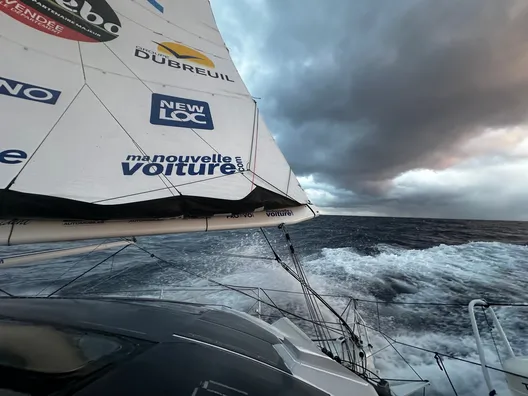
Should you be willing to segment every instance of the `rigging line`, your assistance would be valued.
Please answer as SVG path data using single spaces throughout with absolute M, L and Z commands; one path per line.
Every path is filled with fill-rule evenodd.
M 412 366 L 404 357 L 393 344 L 389 340 L 384 334 L 385 333 L 380 332 L 380 334 L 382 334 L 386 340 L 390 345 L 397 353 L 402 359 L 411 369 L 417 376 L 420 380 L 424 380 Z
M 317 322 L 323 322 L 323 315 L 318 304 L 314 297 L 306 287 L 309 286 L 307 278 L 303 268 L 295 253 L 293 245 L 288 233 L 286 231 L 285 227 L 279 227 L 285 235 L 289 248 L 291 254 L 291 258 L 296 268 L 297 274 L 300 279 L 299 281 L 303 290 L 307 306 L 312 318 Z M 327 328 L 314 326 L 318 337 L 323 339 L 327 338 L 331 338 L 330 332 Z M 334 349 L 335 355 L 339 357 L 337 346 L 327 341 L 326 346 L 323 341 L 323 345 L 328 351 L 332 351 L 332 346 Z M 261 228 L 262 233 L 266 238 L 272 250 L 273 248 L 263 229 Z M 342 330 L 339 334 L 343 334 Z M 328 332 L 325 334 L 325 329 Z
M 498 347 L 496 343 L 495 339 L 493 335 L 492 327 L 489 321 L 488 320 L 485 310 L 486 309 L 482 306 L 481 306 L 485 319 L 486 323 L 487 323 L 491 338 L 493 342 L 499 361 L 502 367 L 502 361 L 501 356 L 499 352 Z
M 305 273 L 304 269 L 295 253 L 292 243 L 288 235 L 288 242 L 290 245 L 290 251 L 292 260 L 297 269 L 297 272 L 300 274 L 304 281 L 305 285 L 302 286 L 309 285 L 306 273 Z M 323 321 L 324 316 L 322 312 L 320 307 L 315 299 L 307 289 L 306 291 L 305 298 L 307 297 L 311 302 L 313 304 L 315 313 L 317 318 L 321 321 Z M 335 354 L 339 355 L 336 344 L 329 343 L 329 351 L 334 347 Z M 327 330 L 326 336 L 330 338 L 331 336 L 330 331 Z M 323 333 L 324 335 L 324 328 Z
M 0 288 L 0 292 L 1 292 L 5 294 L 10 297 L 15 297 L 14 295 L 8 292 L 3 289 Z
M 349 300 L 342 313 L 341 312 L 341 316 L 342 316 L 346 313 L 348 308 L 353 300 L 354 299 L 349 299 Z M 347 313 L 347 317 L 348 319 L 348 315 Z
M 285 315 L 278 309 L 278 305 L 274 302 L 265 290 L 262 290 L 265 295 L 270 301 L 275 308 L 280 312 L 283 317 Z
M 374 300 L 360 299 L 350 295 L 332 294 L 318 294 L 322 297 L 330 297 L 352 299 L 358 302 L 363 302 L 375 304 L 377 303 L 381 304 L 390 305 L 421 305 L 444 306 L 451 306 L 462 307 L 467 308 L 467 304 L 463 303 L 442 303 L 420 302 L 410 302 L 378 301 Z M 296 291 L 288 290 L 284 290 L 272 288 L 260 288 L 263 290 L 274 292 L 284 293 L 289 294 L 302 294 L 304 293 Z M 524 303 L 509 303 L 506 302 L 502 303 L 488 303 L 488 305 L 505 306 L 528 306 L 528 304 Z M 245 287 L 238 285 L 229 285 L 235 287 Z M 277 260 L 274 258 L 266 258 L 272 260 Z M 253 256 L 247 256 L 249 258 Z M 256 256 L 253 258 L 257 258 Z
M 150 158 L 146 153 L 136 141 L 124 127 L 117 118 L 89 85 L 87 86 L 90 90 L 107 112 L 114 120 L 130 139 L 140 152 L 145 156 L 149 158 L 148 162 L 151 163 Z M 183 195 L 170 181 L 165 175 L 158 175 L 159 178 L 173 196 L 175 195 L 171 190 L 169 186 L 165 183 L 165 179 L 175 189 L 178 194 Z
M 332 294 L 320 294 L 320 296 L 325 297 L 331 297 L 352 299 L 358 302 L 363 302 L 375 304 L 377 303 L 389 305 L 421 305 L 444 306 L 454 306 L 467 308 L 467 304 L 461 303 L 441 303 L 419 302 L 410 302 L 378 301 L 374 300 L 360 299 L 350 295 Z M 528 306 L 528 304 L 520 303 L 488 303 L 488 305 L 513 306 Z M 296 294 L 302 294 L 302 292 L 299 292 L 287 290 L 283 290 L 271 288 L 266 288 L 267 291 L 279 292 L 283 293 Z
M 98 249 L 102 244 L 107 243 L 105 242 L 109 239 L 106 239 L 96 246 L 90 251 L 89 252 L 82 256 L 77 260 L 65 271 L 58 277 L 57 276 L 56 280 L 59 280 L 65 275 L 74 267 L 85 259 L 92 253 Z M 50 287 L 49 284 L 42 289 L 35 295 L 37 297 L 41 295 L 44 291 Z
M 383 336 L 391 340 L 393 343 L 402 345 L 411 348 L 434 354 L 438 354 L 440 356 L 478 366 L 482 366 L 480 362 L 476 362 L 462 358 L 428 349 L 420 347 L 399 341 L 382 332 L 378 332 L 378 330 L 370 326 L 363 324 L 363 326 L 379 333 Z M 486 367 L 492 370 L 500 372 L 522 378 L 528 379 L 528 376 L 521 375 L 516 373 L 497 368 L 492 366 L 486 365 Z
M 253 167 L 251 167 L 251 158 L 250 161 L 250 168 L 253 175 L 251 183 L 251 192 L 254 188 L 254 184 L 255 174 L 253 170 L 256 169 L 256 163 L 258 151 L 259 126 L 259 110 L 257 105 L 255 101 L 256 115 L 256 138 L 255 145 L 254 160 Z M 253 144 L 250 149 L 253 150 Z
M 254 256 L 235 254 L 216 254 L 202 253 L 202 255 L 220 257 L 226 257 L 245 258 L 249 259 L 268 260 L 275 261 L 275 258 L 262 256 Z
M 380 352 L 386 349 L 392 345 L 389 342 L 386 346 L 381 348 L 374 352 L 369 355 L 369 357 L 371 357 Z
M 435 354 L 435 359 L 441 371 L 442 371 L 445 373 L 448 380 L 454 392 L 455 396 L 458 396 L 458 394 L 455 387 L 452 382 L 450 377 L 446 369 L 442 359 L 438 354 Z
M 256 300 L 258 301 L 255 301 L 253 305 L 246 311 L 246 313 L 251 314 L 251 313 L 253 309 L 258 303 L 260 301 Z M 257 311 L 260 315 L 260 311 L 259 313 L 257 308 Z
M 377 300 L 376 301 L 377 318 L 378 324 L 378 331 L 381 331 L 380 314 L 379 313 L 379 304 Z
M 404 382 L 415 383 L 427 383 L 430 381 L 426 380 L 418 380 L 406 379 L 388 378 L 384 378 L 386 377 L 382 378 L 386 381 Z
M 275 260 L 285 269 L 291 274 L 292 274 L 291 270 L 287 268 L 287 266 L 281 259 L 273 247 L 265 232 L 261 226 L 260 230 L 266 241 L 268 245 L 275 257 Z M 319 328 L 318 328 L 314 319 L 319 319 L 315 315 L 313 311 L 313 307 L 307 302 L 307 307 L 314 326 L 314 330 L 316 334 L 317 338 L 324 339 L 325 337 L 323 333 L 321 333 Z M 302 283 L 299 279 L 299 282 L 302 288 Z M 303 289 L 303 295 L 304 293 L 304 287 Z
M 134 266 L 130 267 L 126 267 L 122 269 L 122 270 L 115 273 L 111 273 L 108 277 L 104 278 L 98 282 L 94 285 L 85 290 L 80 294 L 85 294 L 92 290 L 98 286 L 106 282 L 119 276 L 127 271 L 137 267 L 138 266 Z M 112 267 L 113 265 L 113 261 L 115 257 L 115 254 L 112 258 Z
M 239 293 L 248 297 L 252 299 L 256 299 L 256 297 L 252 295 L 241 290 L 239 290 L 229 285 L 224 284 L 215 280 L 211 279 L 187 269 L 180 266 L 180 270 L 198 278 L 206 280 L 209 282 L 225 288 Z M 264 300 L 261 300 L 262 303 L 272 308 L 276 308 L 280 311 L 298 319 L 303 320 L 308 322 L 312 322 L 312 320 L 303 317 L 292 312 L 279 307 L 276 307 Z M 164 263 L 171 265 L 179 266 L 178 264 L 164 259 L 152 253 L 148 250 L 138 244 L 128 245 L 129 246 L 133 246 L 147 253 L 150 257 L 155 258 Z M 338 329 L 331 329 L 337 332 L 340 330 Z
M 306 286 L 315 297 L 333 314 L 335 315 L 337 319 L 341 322 L 344 327 L 351 336 L 355 343 L 358 343 L 359 341 L 358 337 L 352 331 L 352 330 L 346 321 L 334 310 L 332 306 L 317 293 L 310 285 L 306 285 Z M 284 226 L 286 225 L 282 224 L 282 228 L 286 227 Z
M 31 161 L 52 132 L 66 113 L 71 106 L 76 100 L 86 85 L 87 84 L 83 84 L 79 90 L 70 103 L 69 103 L 48 132 L 27 160 L 22 166 L 21 168 L 4 190 L 9 190 L 11 186 L 15 183 L 16 180 L 26 167 Z
M 70 285 L 79 279 L 86 274 L 105 262 L 111 258 L 115 256 L 125 249 L 132 245 L 125 245 L 125 246 L 118 250 L 108 257 L 93 266 L 92 267 L 73 279 L 57 289 L 46 297 L 51 297 L 57 293 L 61 290 Z
M 247 165 L 247 169 L 252 169 L 251 164 L 253 156 L 253 147 L 255 136 L 256 129 L 255 131 L 256 125 L 258 128 L 257 117 L 258 111 L 258 107 L 256 102 L 257 101 L 253 100 L 254 104 L 254 115 L 253 122 L 252 135 L 250 149 L 250 154 L 249 161 Z

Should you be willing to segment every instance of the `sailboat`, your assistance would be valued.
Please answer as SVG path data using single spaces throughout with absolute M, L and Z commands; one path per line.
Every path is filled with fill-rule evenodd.
M 262 311 L 261 289 L 215 284 L 247 295 L 249 290 L 257 290 L 259 308 L 250 314 L 219 305 L 125 296 L 68 296 L 55 292 L 47 298 L 18 298 L 11 296 L 0 299 L 0 369 L 5 372 L 0 388 L 10 394 L 90 394 L 267 395 L 410 395 L 427 387 L 428 381 L 394 381 L 382 378 L 376 367 L 365 321 L 352 303 L 341 315 L 310 286 L 285 227 L 314 218 L 320 211 L 311 203 L 267 127 L 257 106 L 235 67 L 217 27 L 208 1 L 106 0 L 0 0 L 0 111 L 3 131 L 0 152 L 0 245 L 12 245 L 119 238 L 115 241 L 45 251 L 2 258 L 1 268 L 113 248 L 136 246 L 135 237 L 252 228 L 281 227 L 289 244 L 293 266 L 286 263 L 274 252 L 276 260 L 301 286 L 314 330 L 310 335 L 289 317 L 265 321 Z

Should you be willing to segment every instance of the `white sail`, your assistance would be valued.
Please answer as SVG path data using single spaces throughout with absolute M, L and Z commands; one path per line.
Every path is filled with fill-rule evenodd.
M 52 0 L 39 2 L 31 0 L 0 0 L 0 112 L 4 131 L 0 154 L 0 217 L 5 220 L 36 219 L 118 220 L 143 218 L 205 217 L 226 214 L 252 212 L 257 209 L 276 210 L 310 204 L 307 197 L 263 121 L 256 106 L 234 65 L 218 30 L 208 0 L 158 2 L 154 0 Z M 0 226 L 0 234 L 13 234 L 15 228 L 30 228 L 12 221 Z M 33 233 L 32 242 L 44 240 Z

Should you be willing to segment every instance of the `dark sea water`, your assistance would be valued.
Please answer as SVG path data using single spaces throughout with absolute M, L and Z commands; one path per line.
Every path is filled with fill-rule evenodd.
M 323 216 L 312 221 L 289 227 L 292 239 L 314 289 L 330 296 L 326 299 L 340 312 L 349 301 L 342 294 L 358 299 L 358 308 L 371 326 L 406 344 L 478 361 L 466 306 L 473 298 L 483 298 L 489 301 L 518 303 L 528 301 L 527 283 L 528 253 L 528 223 L 450 220 Z M 273 259 L 273 255 L 259 230 L 236 231 L 138 238 L 138 244 L 166 261 L 160 261 L 135 247 L 128 248 L 59 292 L 64 295 L 110 293 L 222 304 L 245 310 L 253 309 L 254 300 L 236 292 L 204 289 L 197 292 L 183 287 L 212 285 L 205 278 L 228 284 L 297 291 L 301 288 Z M 112 251 L 93 253 L 85 257 L 72 257 L 5 270 L 0 275 L 0 288 L 16 295 L 47 295 L 106 258 Z M 433 354 L 396 344 L 398 350 L 422 377 L 431 380 L 427 395 L 450 395 L 454 394 L 443 372 L 439 370 Z M 496 311 L 516 353 L 528 355 L 527 331 L 528 307 L 499 306 Z M 479 367 L 446 358 L 444 363 L 459 395 L 488 395 Z M 376 354 L 376 364 L 384 376 L 392 378 L 417 378 L 393 348 L 388 347 Z M 268 291 L 274 302 L 293 312 L 306 315 L 302 295 Z M 501 367 L 483 313 L 477 313 L 489 364 Z M 280 257 L 287 261 L 289 255 L 282 233 L 275 228 L 265 231 Z M 29 251 L 59 247 L 65 245 L 29 245 L 1 249 L 0 255 L 11 255 Z M 388 344 L 382 334 L 372 331 L 371 340 L 375 350 L 384 348 Z M 506 394 L 503 375 L 495 372 L 492 377 L 498 391 Z M 420 305 L 416 303 L 436 303 L 453 305 Z M 264 313 L 277 314 L 270 308 L 264 308 Z M 505 350 L 499 345 L 499 353 Z

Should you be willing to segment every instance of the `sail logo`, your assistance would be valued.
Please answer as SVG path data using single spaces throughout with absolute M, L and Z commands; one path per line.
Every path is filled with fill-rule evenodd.
M 208 175 L 215 176 L 235 174 L 237 172 L 244 172 L 244 162 L 241 157 L 236 157 L 224 156 L 220 154 L 214 154 L 205 156 L 197 155 L 157 155 L 149 156 L 134 154 L 129 154 L 122 163 L 122 171 L 124 176 L 142 175 L 149 176 L 169 176 L 173 175 L 178 176 L 203 176 Z
M 150 120 L 150 124 L 186 128 L 213 130 L 214 128 L 213 121 L 211 115 L 209 106 L 207 102 L 200 101 L 177 97 L 153 93 L 152 96 Z
M 49 0 L 45 1 L 29 0 L 0 0 L 0 9 L 13 18 L 20 22 L 37 30 L 65 39 L 86 42 L 104 42 L 112 40 L 119 36 L 121 25 L 116 14 L 105 0 Z
M 157 52 L 167 55 L 172 56 L 177 59 L 184 60 L 211 68 L 215 68 L 214 63 L 206 56 L 202 53 L 189 47 L 177 43 L 171 42 L 153 42 L 158 45 L 157 47 Z
M 0 151 L 0 163 L 3 164 L 9 164 L 9 165 L 22 163 L 28 157 L 27 153 L 21 150 L 15 149 L 6 149 L 8 150 Z
M 288 209 L 283 209 L 285 210 L 271 211 L 266 211 L 267 218 L 268 217 L 289 217 L 294 215 L 293 211 Z
M 33 101 L 54 105 L 57 101 L 61 93 L 60 91 L 33 85 L 22 82 L 0 77 L 0 95 L 5 95 Z
M 150 61 L 154 64 L 210 78 L 230 82 L 235 82 L 226 74 L 211 70 L 216 68 L 213 61 L 203 53 L 182 44 L 171 42 L 152 42 L 157 45 L 156 50 L 153 50 L 136 45 L 134 56 L 139 59 Z

